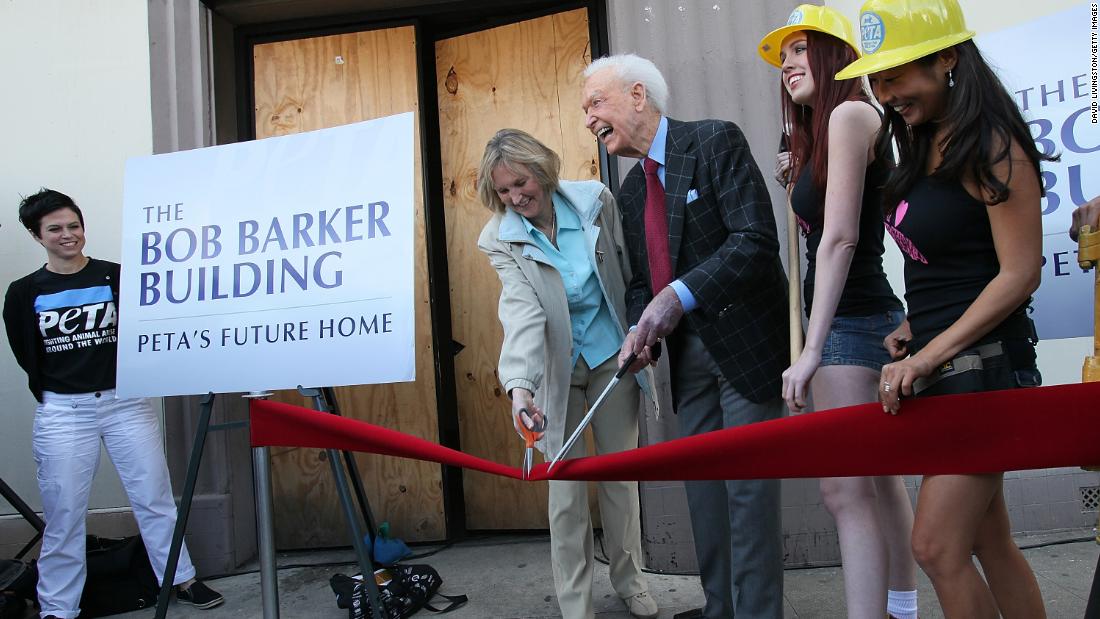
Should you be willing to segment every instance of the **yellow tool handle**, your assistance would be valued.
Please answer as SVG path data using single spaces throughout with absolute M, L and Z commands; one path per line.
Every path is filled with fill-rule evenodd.
M 799 228 L 796 216 L 791 205 L 791 191 L 793 183 L 788 185 L 787 198 L 787 226 L 789 297 L 790 358 L 792 364 L 798 359 L 802 351 L 803 343 L 801 285 Z

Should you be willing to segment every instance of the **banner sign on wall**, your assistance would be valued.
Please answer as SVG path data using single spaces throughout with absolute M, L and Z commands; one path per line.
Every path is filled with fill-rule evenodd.
M 1100 127 L 1097 116 L 1096 34 L 1095 4 L 1082 2 L 1079 6 L 1030 21 L 1018 26 L 978 37 L 977 43 L 1014 97 L 1028 123 L 1037 146 L 1043 153 L 1060 155 L 1060 162 L 1043 162 L 1042 182 L 1047 196 L 1042 200 L 1044 233 L 1042 283 L 1034 298 L 1034 317 L 1040 339 L 1055 339 L 1093 335 L 1093 275 L 1082 272 L 1077 263 L 1077 246 L 1067 235 L 1073 209 L 1100 193 Z
M 318 131 L 128 160 L 125 177 L 117 389 L 122 397 L 157 396 L 408 381 L 414 380 L 413 222 L 414 202 L 413 113 L 405 114 Z

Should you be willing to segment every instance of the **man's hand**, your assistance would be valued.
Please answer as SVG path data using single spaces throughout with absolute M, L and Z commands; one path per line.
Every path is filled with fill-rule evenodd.
M 657 361 L 651 357 L 651 350 L 647 345 L 643 350 L 636 358 L 629 368 L 630 373 L 636 373 L 648 365 L 656 365 Z M 634 331 L 628 333 L 622 345 L 618 359 L 619 367 L 622 367 L 633 352 L 635 337 Z
M 640 356 L 645 348 L 651 347 L 674 330 L 684 313 L 683 308 L 675 291 L 669 286 L 665 286 L 650 302 L 646 307 L 634 331 L 632 351 Z
M 1089 225 L 1094 232 L 1100 229 L 1100 197 L 1094 197 L 1094 198 L 1077 208 L 1072 213 L 1072 222 L 1069 230 L 1069 234 L 1072 240 L 1076 242 L 1078 239 L 1078 233 L 1080 228 L 1085 225 Z
M 908 344 L 912 339 L 912 332 L 907 318 L 892 332 L 884 339 L 884 346 L 890 355 L 892 359 L 896 361 L 905 358 L 908 354 Z

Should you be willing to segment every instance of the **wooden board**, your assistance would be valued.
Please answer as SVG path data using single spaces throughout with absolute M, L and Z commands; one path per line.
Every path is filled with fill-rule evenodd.
M 254 48 L 256 137 L 261 138 L 329 127 L 417 110 L 417 76 L 414 28 L 403 27 L 258 45 Z M 337 388 L 337 399 L 343 414 L 438 442 L 434 363 L 429 301 L 419 138 L 415 136 L 415 223 L 416 381 L 412 383 Z M 276 539 L 279 549 L 343 545 L 350 543 L 325 452 L 312 449 L 272 449 Z M 436 540 L 445 538 L 440 466 L 430 463 L 363 455 L 356 456 L 376 519 L 390 521 L 392 534 L 409 541 Z M 297 404 L 306 404 L 294 393 L 282 392 L 278 399 Z
M 436 58 L 448 258 L 451 292 L 453 338 L 466 347 L 455 359 L 462 448 L 467 453 L 519 466 L 523 448 L 510 423 L 510 404 L 495 373 L 503 334 L 496 313 L 501 284 L 486 258 L 476 247 L 477 237 L 491 213 L 476 199 L 477 168 L 487 141 L 500 128 L 513 127 L 527 131 L 556 151 L 563 158 L 563 179 L 599 179 L 598 151 L 595 139 L 585 128 L 580 103 L 583 68 L 590 62 L 587 11 L 579 9 L 441 41 L 436 44 Z M 464 478 L 467 526 L 472 529 L 535 529 L 548 527 L 546 483 L 532 484 L 466 471 Z

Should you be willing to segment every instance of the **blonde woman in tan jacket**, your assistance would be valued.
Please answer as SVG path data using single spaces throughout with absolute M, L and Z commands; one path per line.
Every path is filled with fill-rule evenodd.
M 533 417 L 548 421 L 543 439 L 536 445 L 547 459 L 553 457 L 618 368 L 618 349 L 624 337 L 624 294 L 630 271 L 616 204 L 610 191 L 598 181 L 559 181 L 560 159 L 554 152 L 526 132 L 504 128 L 488 142 L 479 171 L 478 197 L 494 214 L 481 233 L 478 244 L 496 270 L 503 286 L 498 309 L 505 336 L 499 362 L 499 378 L 512 400 L 512 419 L 524 408 Z M 549 481 L 549 513 L 553 570 L 560 610 L 566 619 L 587 619 L 595 616 L 592 602 L 593 540 L 586 482 Z M 659 613 L 642 573 L 637 482 L 599 482 L 598 497 L 612 585 L 633 616 L 655 618 Z M 597 453 L 613 453 L 638 446 L 639 384 L 626 380 L 610 394 L 591 424 Z M 584 456 L 583 442 L 578 442 L 566 457 Z

